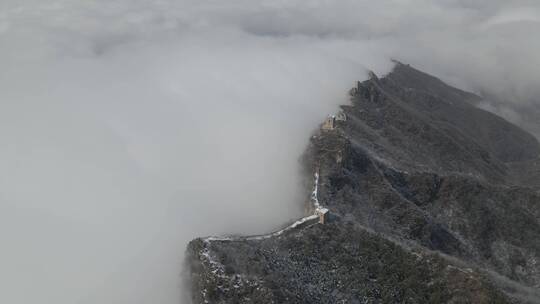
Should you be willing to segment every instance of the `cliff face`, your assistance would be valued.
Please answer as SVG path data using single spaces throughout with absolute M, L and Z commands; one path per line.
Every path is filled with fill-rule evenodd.
M 304 157 L 307 172 L 318 173 L 316 199 L 331 212 L 325 225 L 311 222 L 266 238 L 196 239 L 188 247 L 193 303 L 537 303 L 540 298 L 540 183 L 538 169 L 540 146 L 534 137 L 497 116 L 471 106 L 481 98 L 448 86 L 439 80 L 398 62 L 393 72 L 379 80 L 375 75 L 352 90 L 352 105 L 342 107 L 346 120 L 335 119 L 333 128 L 326 128 L 313 137 Z

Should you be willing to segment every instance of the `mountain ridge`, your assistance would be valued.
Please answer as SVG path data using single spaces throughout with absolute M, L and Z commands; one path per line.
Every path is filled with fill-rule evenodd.
M 540 153 L 540 145 L 533 136 L 493 114 L 476 108 L 471 104 L 481 97 L 451 87 L 436 78 L 397 62 L 394 70 L 380 79 L 374 75 L 351 90 L 351 105 L 342 106 L 344 120 L 332 120 L 329 128 L 325 123 L 312 139 L 302 160 L 307 172 L 321 172 L 316 182 L 318 199 L 330 212 L 329 221 L 323 225 L 312 223 L 269 238 L 254 240 L 244 239 L 207 241 L 197 238 L 188 245 L 188 262 L 194 303 L 363 303 L 537 303 L 539 298 L 540 268 L 536 261 L 540 256 L 540 186 L 533 173 L 521 172 L 515 166 L 536 162 Z M 220 271 L 211 268 L 214 262 L 220 265 Z

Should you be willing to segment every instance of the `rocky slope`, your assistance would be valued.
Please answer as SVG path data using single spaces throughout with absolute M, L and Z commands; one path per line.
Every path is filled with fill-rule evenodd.
M 303 159 L 309 176 L 317 175 L 315 185 L 306 192 L 308 215 L 314 210 L 313 199 L 330 211 L 327 221 L 320 225 L 314 216 L 298 225 L 267 237 L 204 239 L 196 239 L 187 246 L 193 303 L 540 303 L 540 170 L 540 145 L 533 136 L 500 118 L 473 106 L 481 97 L 450 87 L 437 79 L 398 62 L 392 73 L 380 79 L 374 75 L 351 90 L 351 105 L 343 106 L 344 120 L 334 119 L 313 137 Z

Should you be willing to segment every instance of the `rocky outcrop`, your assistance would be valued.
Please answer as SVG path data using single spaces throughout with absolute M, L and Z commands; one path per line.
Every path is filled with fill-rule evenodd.
M 333 127 L 319 131 L 312 139 L 303 159 L 308 172 L 318 171 L 317 200 L 331 211 L 327 223 L 305 225 L 271 237 L 255 239 L 216 240 L 198 239 L 189 243 L 188 252 L 194 303 L 537 303 L 540 298 L 540 200 L 538 172 L 531 168 L 539 161 L 540 145 L 533 136 L 493 114 L 478 109 L 471 105 L 481 97 L 450 87 L 437 79 L 398 62 L 393 72 L 381 79 L 373 76 L 352 90 L 351 105 L 343 106 L 343 119 L 333 120 Z

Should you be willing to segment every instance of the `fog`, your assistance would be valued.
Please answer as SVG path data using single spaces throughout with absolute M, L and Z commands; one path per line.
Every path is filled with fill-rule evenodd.
M 357 1 L 291 0 L 287 1 L 59 0 L 1 0 L 0 5 L 0 193 L 0 302 L 13 304 L 44 303 L 66 304 L 81 303 L 186 303 L 180 277 L 184 251 L 188 241 L 199 236 L 236 233 L 251 234 L 269 231 L 302 214 L 301 179 L 298 160 L 317 124 L 347 101 L 346 93 L 356 80 L 365 80 L 368 68 L 381 75 L 390 71 L 392 57 L 436 75 L 454 85 L 488 97 L 482 106 L 536 131 L 535 115 L 540 87 L 540 22 L 540 5 L 535 1 L 437 1 L 409 0 Z

